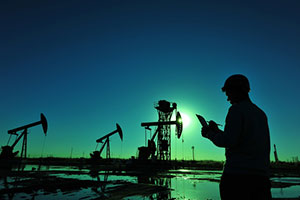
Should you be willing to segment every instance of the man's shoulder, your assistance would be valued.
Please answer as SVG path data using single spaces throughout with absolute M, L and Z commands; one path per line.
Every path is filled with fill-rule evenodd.
M 229 114 L 233 114 L 242 113 L 243 111 L 243 107 L 245 107 L 239 104 L 234 104 L 230 106 L 228 112 Z
M 241 110 L 246 108 L 249 107 L 256 106 L 250 101 L 241 101 L 243 102 L 236 103 L 232 105 L 231 106 L 229 109 L 230 110 Z
M 263 110 L 251 101 L 242 101 L 242 102 L 235 104 L 234 104 L 228 109 L 231 110 L 238 111 L 238 110 L 242 111 L 243 110 L 247 110 L 252 109 L 250 110 L 255 110 L 259 111 L 264 112 Z
M 230 112 L 234 112 L 247 113 L 254 113 L 252 114 L 256 113 L 256 114 L 260 113 L 262 115 L 266 116 L 265 112 L 259 107 L 255 104 L 250 101 L 246 101 L 242 102 L 232 105 L 229 109 Z

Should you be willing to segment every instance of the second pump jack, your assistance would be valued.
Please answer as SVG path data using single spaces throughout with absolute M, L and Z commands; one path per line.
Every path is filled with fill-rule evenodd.
M 110 159 L 110 146 L 109 137 L 115 134 L 115 133 L 119 133 L 120 139 L 123 140 L 123 133 L 121 127 L 120 128 L 119 124 L 116 124 L 117 129 L 114 131 L 96 140 L 97 143 L 103 143 L 101 148 L 100 151 L 94 151 L 94 152 L 90 154 L 92 160 L 97 160 L 101 159 L 101 154 L 104 149 L 105 145 L 106 147 L 106 159 Z M 104 140 L 104 144 L 103 142 Z

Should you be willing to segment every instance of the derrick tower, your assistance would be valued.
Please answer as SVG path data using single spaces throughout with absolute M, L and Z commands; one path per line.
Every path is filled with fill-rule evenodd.
M 142 160 L 146 160 L 150 158 L 152 159 L 165 160 L 171 160 L 171 125 L 176 125 L 176 135 L 179 140 L 182 133 L 183 124 L 182 123 L 182 119 L 180 114 L 177 110 L 177 103 L 171 103 L 165 100 L 161 100 L 154 105 L 154 106 L 158 113 L 159 118 L 157 122 L 145 122 L 141 123 L 141 127 L 145 127 L 145 130 L 151 130 L 149 126 L 156 126 L 157 128 L 153 136 L 148 141 L 148 146 L 143 146 L 138 148 L 139 153 L 138 157 Z M 175 109 L 176 119 L 173 121 L 171 121 L 172 115 Z M 155 140 L 157 141 L 155 144 Z
M 165 125 L 159 125 L 158 129 L 157 138 L 157 158 L 160 160 L 171 160 L 171 127 L 170 123 Z M 167 122 L 171 121 L 172 116 L 174 109 L 177 114 L 177 104 L 173 102 L 171 107 L 171 103 L 165 100 L 161 100 L 154 106 L 156 110 L 157 109 L 159 120 L 158 118 L 158 122 Z

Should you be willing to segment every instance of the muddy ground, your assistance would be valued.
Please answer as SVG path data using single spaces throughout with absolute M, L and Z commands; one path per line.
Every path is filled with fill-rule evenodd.
M 134 183 L 124 180 L 100 180 L 99 176 L 104 174 L 100 172 L 93 172 L 93 174 L 89 171 L 11 171 L 9 172 L 1 171 L 1 180 L 3 184 L 0 190 L 0 199 L 14 199 L 13 197 L 17 194 L 27 194 L 34 197 L 37 193 L 40 195 L 54 194 L 59 192 L 64 195 L 77 192 L 83 189 L 91 189 L 95 195 L 91 196 L 87 195 L 79 199 L 103 199 L 118 200 L 126 198 L 130 199 L 131 196 L 148 197 L 155 196 L 155 199 L 169 199 L 168 194 L 171 190 L 168 186 L 160 185 L 151 181 L 148 176 L 143 176 L 134 172 L 110 172 L 109 175 L 122 175 L 139 176 L 139 180 L 138 183 Z M 289 187 L 293 185 L 297 185 L 297 183 L 284 183 L 272 182 L 272 187 L 279 188 Z M 161 174 L 151 175 L 156 177 L 156 179 L 176 176 L 177 172 L 173 171 L 173 175 Z M 91 180 L 82 180 L 75 178 L 68 178 L 73 176 L 71 175 L 83 175 L 90 176 Z M 219 179 L 209 178 L 198 179 L 196 180 L 219 182 Z M 56 176 L 59 174 L 64 174 L 64 177 Z M 187 171 L 179 173 L 192 173 Z

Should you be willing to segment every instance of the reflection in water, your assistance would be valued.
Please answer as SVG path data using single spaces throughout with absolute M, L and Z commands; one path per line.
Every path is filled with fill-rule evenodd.
M 273 199 L 274 197 L 277 198 L 299 198 L 300 196 L 300 186 L 298 185 L 294 185 L 296 186 L 292 186 L 285 188 L 272 188 L 271 190 Z
M 92 169 L 80 169 L 72 167 L 54 167 L 56 166 L 41 167 L 42 172 L 37 170 L 33 171 L 34 166 L 26 166 L 24 172 L 16 172 L 16 171 L 1 173 L 0 182 L 0 199 L 8 200 L 19 199 L 89 199 L 105 199 L 117 194 L 123 193 L 120 199 L 155 200 L 180 199 L 178 200 L 189 199 L 205 199 L 220 200 L 218 187 L 219 181 L 221 175 L 220 171 L 186 170 L 181 172 L 180 170 L 148 175 L 142 174 L 133 174 L 122 172 L 101 171 Z M 273 197 L 281 198 L 288 197 L 296 197 L 300 196 L 300 185 L 294 185 L 286 187 L 271 188 Z M 300 184 L 300 178 L 289 177 L 283 178 L 273 178 L 272 181 L 283 185 L 286 183 Z M 129 190 L 138 192 L 128 193 Z M 126 190 L 127 185 L 130 189 Z M 146 190 L 141 192 L 140 190 Z
M 1 175 L 1 179 L 3 179 L 3 184 L 5 189 L 9 191 L 9 184 L 8 186 L 7 176 L 3 176 L 3 178 Z M 7 195 L 8 199 L 11 200 L 13 199 L 14 195 L 14 193 L 10 192 L 8 192 Z M 3 198 L 4 200 L 4 195 L 3 197 L 1 193 L 0 195 L 1 199 Z
M 193 178 L 188 175 L 189 176 L 183 176 L 175 177 L 172 179 L 172 183 L 173 189 L 171 193 L 171 197 L 178 199 L 201 199 L 199 200 L 205 199 L 203 200 L 209 199 L 218 200 L 220 199 L 219 195 L 218 184 L 217 182 L 214 182 L 202 180 L 198 180 Z
M 169 177 L 160 177 L 154 176 L 141 175 L 137 176 L 138 183 L 147 184 L 151 184 L 167 188 L 172 188 L 171 187 L 171 178 Z M 154 194 L 151 194 L 148 198 L 151 200 L 157 199 L 157 200 L 161 199 L 162 200 L 167 200 L 171 199 L 171 191 L 168 189 L 167 190 L 161 191 Z
M 90 169 L 90 172 L 89 173 L 92 178 L 96 178 L 98 183 L 98 185 L 96 185 L 91 188 L 93 192 L 97 193 L 100 197 L 100 198 L 104 198 L 108 196 L 108 195 L 105 194 L 106 187 L 108 183 L 108 181 L 109 171 L 105 171 L 104 178 L 104 180 L 102 181 L 100 180 L 99 171 L 99 170 L 94 169 Z
M 272 197 L 280 198 L 289 197 L 300 197 L 300 177 L 273 177 L 275 178 L 271 178 L 271 180 L 276 187 L 271 189 L 272 195 Z

